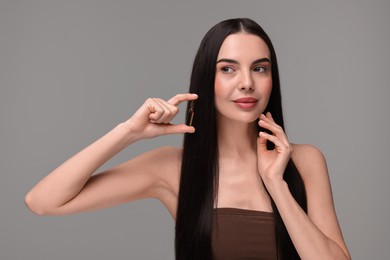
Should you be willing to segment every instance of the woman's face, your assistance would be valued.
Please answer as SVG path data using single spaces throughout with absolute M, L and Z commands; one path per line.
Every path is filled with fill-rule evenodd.
M 265 42 L 258 36 L 246 33 L 237 33 L 230 35 L 226 38 L 221 46 L 217 59 L 215 81 L 215 104 L 217 111 L 217 116 L 241 122 L 254 122 L 266 108 L 272 88 L 272 80 L 270 52 Z

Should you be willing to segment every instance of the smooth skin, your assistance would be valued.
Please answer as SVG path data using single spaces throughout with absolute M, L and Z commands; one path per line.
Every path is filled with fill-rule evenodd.
M 272 212 L 271 199 L 275 202 L 297 251 L 302 259 L 351 259 L 342 236 L 335 211 L 325 158 L 320 150 L 310 145 L 296 144 L 290 143 L 282 128 L 275 123 L 270 113 L 262 114 L 267 104 L 272 87 L 272 81 L 270 61 L 264 61 L 263 57 L 270 59 L 268 47 L 261 38 L 245 33 L 237 33 L 227 37 L 223 43 L 218 55 L 217 69 L 215 79 L 215 103 L 217 109 L 220 175 L 217 207 L 228 207 L 241 208 Z M 98 168 L 126 147 L 137 141 L 169 134 L 193 133 L 196 129 L 192 126 L 169 124 L 178 112 L 179 103 L 198 99 L 197 95 L 187 93 L 177 95 L 167 101 L 156 98 L 149 98 L 130 119 L 118 125 L 105 135 L 66 161 L 43 179 L 26 195 L 25 203 L 37 215 L 62 215 L 105 208 L 144 198 L 156 198 L 164 204 L 175 220 L 176 214 L 181 164 L 182 148 L 164 147 L 147 152 L 124 163 L 98 174 L 94 174 Z M 290 158 L 296 163 L 305 185 L 307 194 L 308 214 L 302 210 L 292 196 L 283 178 L 283 173 Z M 258 101 L 249 109 L 238 106 L 234 101 L 243 97 L 252 97 Z M 256 123 L 258 117 L 260 126 L 271 131 L 273 135 L 263 132 L 258 133 Z M 275 144 L 275 149 L 270 151 L 266 149 L 267 139 Z

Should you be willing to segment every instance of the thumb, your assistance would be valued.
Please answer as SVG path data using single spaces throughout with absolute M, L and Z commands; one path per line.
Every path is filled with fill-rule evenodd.
M 193 133 L 195 132 L 195 128 L 193 126 L 189 126 L 185 124 L 168 124 L 165 129 L 165 134 L 174 134 L 189 133 Z
M 262 133 L 261 131 L 260 134 L 258 135 L 260 135 L 257 139 L 257 149 L 258 153 L 261 152 L 266 152 L 267 150 L 267 140 Z

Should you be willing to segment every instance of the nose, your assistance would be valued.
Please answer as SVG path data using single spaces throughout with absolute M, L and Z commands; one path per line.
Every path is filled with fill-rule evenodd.
M 239 90 L 244 91 L 253 91 L 254 89 L 254 84 L 251 73 L 249 72 L 242 72 L 241 81 L 239 85 Z

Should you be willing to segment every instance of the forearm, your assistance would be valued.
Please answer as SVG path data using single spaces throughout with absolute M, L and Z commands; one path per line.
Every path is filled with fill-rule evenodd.
M 295 247 L 298 253 L 302 259 L 319 259 L 320 256 L 323 259 L 349 259 L 342 249 L 333 241 L 326 236 L 310 219 L 295 200 L 290 192 L 287 183 L 280 181 L 279 182 L 266 184 L 267 189 L 274 201 Z
M 25 200 L 30 209 L 39 214 L 44 212 L 46 209 L 50 209 L 58 207 L 68 202 L 79 193 L 93 173 L 102 165 L 119 152 L 138 139 L 132 134 L 124 124 L 119 124 L 109 132 L 99 139 L 66 161 L 39 182 L 27 195 Z

